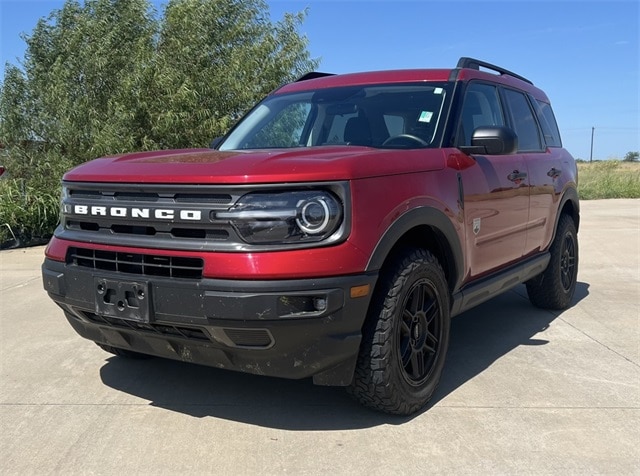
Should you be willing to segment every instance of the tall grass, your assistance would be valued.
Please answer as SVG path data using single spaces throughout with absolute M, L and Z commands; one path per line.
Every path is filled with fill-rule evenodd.
M 50 237 L 59 220 L 59 203 L 60 183 L 63 173 L 73 165 L 56 151 L 28 150 L 13 150 L 9 155 L 2 157 L 2 164 L 8 169 L 0 181 L 0 248 L 10 246 L 26 245 L 43 242 Z
M 0 185 L 0 197 L 2 197 L 0 204 L 0 243 L 4 243 L 10 240 L 16 241 L 16 244 L 27 244 L 31 242 L 44 240 L 50 236 L 58 221 L 59 195 L 57 191 L 48 191 L 40 190 L 24 179 L 11 179 L 3 181 Z
M 640 198 L 640 163 L 636 162 L 624 162 L 612 160 L 590 163 L 578 163 L 579 191 L 580 199 L 586 200 L 597 199 L 626 198 Z

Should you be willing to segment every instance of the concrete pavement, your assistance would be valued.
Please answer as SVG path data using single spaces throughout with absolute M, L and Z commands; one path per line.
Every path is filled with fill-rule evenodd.
M 582 202 L 579 281 L 575 306 L 560 313 L 537 310 L 529 304 L 522 286 L 453 319 L 451 344 L 444 376 L 431 408 L 411 418 L 397 418 L 371 412 L 352 402 L 340 388 L 314 387 L 311 382 L 271 379 L 158 359 L 130 360 L 114 357 L 76 335 L 42 288 L 39 269 L 43 247 L 0 252 L 0 474 L 382 474 L 640 474 L 640 199 Z

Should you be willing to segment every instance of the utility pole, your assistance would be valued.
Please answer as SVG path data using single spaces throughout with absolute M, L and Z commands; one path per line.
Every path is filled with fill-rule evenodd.
M 595 127 L 592 127 L 591 142 L 590 160 L 590 164 L 592 162 L 593 158 L 593 151 L 594 135 Z

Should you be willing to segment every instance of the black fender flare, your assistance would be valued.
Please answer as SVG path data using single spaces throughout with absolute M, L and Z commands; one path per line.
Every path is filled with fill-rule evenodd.
M 431 228 L 437 233 L 440 245 L 447 254 L 447 262 L 442 264 L 449 276 L 448 281 L 452 292 L 458 289 L 464 274 L 464 256 L 458 234 L 449 217 L 444 212 L 432 207 L 422 206 L 411 209 L 399 217 L 392 223 L 378 242 L 367 264 L 366 271 L 376 271 L 380 270 L 391 251 L 401 238 L 413 229 L 422 226 L 427 226 Z
M 551 242 L 552 243 L 555 237 L 560 219 L 567 202 L 571 202 L 572 207 L 574 212 L 571 217 L 574 221 L 576 225 L 576 230 L 580 229 L 579 228 L 580 216 L 580 207 L 579 196 L 576 187 L 568 187 L 565 191 L 560 201 L 555 219 L 554 230 Z

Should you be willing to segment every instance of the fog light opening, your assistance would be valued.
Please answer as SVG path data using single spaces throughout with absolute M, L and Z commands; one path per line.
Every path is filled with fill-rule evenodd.
M 321 312 L 326 310 L 327 308 L 327 302 L 326 298 L 322 297 L 314 297 L 313 300 L 313 305 L 316 311 Z

